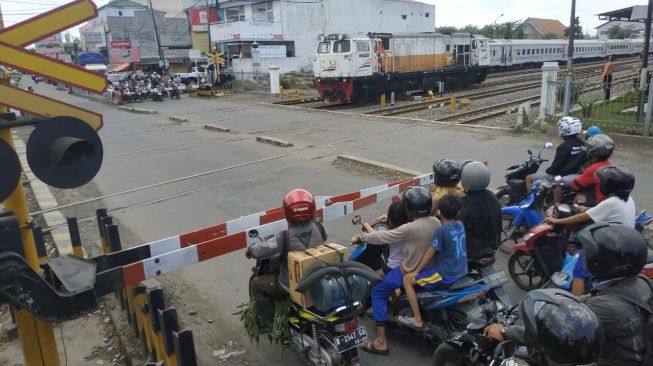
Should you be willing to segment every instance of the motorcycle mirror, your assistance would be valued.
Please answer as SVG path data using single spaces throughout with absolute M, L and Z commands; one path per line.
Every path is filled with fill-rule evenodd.
M 352 219 L 352 225 L 357 225 L 361 223 L 361 216 L 359 215 L 355 215 Z
M 547 149 L 549 149 L 553 147 L 555 145 L 551 142 L 547 142 L 544 144 L 544 148 Z
M 256 229 L 252 229 L 248 231 L 248 234 L 249 238 L 255 238 L 259 236 L 259 234 L 257 230 Z
M 532 152 L 529 148 L 527 151 L 529 155 L 532 155 Z

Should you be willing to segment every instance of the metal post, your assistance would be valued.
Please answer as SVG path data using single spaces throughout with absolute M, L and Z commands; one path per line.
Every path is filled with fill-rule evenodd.
M 67 217 L 67 224 L 68 228 L 74 255 L 81 258 L 85 258 L 84 257 L 81 238 L 77 221 L 77 217 Z
M 101 244 L 102 254 L 106 253 L 105 248 L 107 247 L 106 240 L 102 223 L 103 218 L 108 216 L 108 212 L 106 208 L 101 208 L 96 210 L 96 218 Z
M 167 74 L 167 70 L 165 67 L 165 60 L 163 50 L 161 46 L 161 44 L 157 26 L 155 18 L 155 16 L 152 4 L 152 0 L 149 0 L 149 4 L 151 12 L 153 24 L 154 32 L 158 50 L 160 60 L 160 64 L 163 70 L 162 74 Z
M 648 66 L 648 60 L 650 44 L 651 32 L 651 26 L 653 15 L 653 0 L 648 1 L 647 15 L 645 23 L 645 31 L 644 40 L 645 38 L 644 48 L 642 56 L 642 70 L 646 70 Z M 640 75 L 644 75 L 644 79 L 640 79 L 640 85 L 638 106 L 637 113 L 637 122 L 641 122 L 641 118 L 644 114 L 644 93 L 645 87 L 648 83 L 648 72 L 644 73 L 640 73 Z
M 42 229 L 40 226 L 36 226 L 32 229 L 34 237 L 37 253 L 40 262 L 42 263 L 46 262 L 48 258 Z
M 17 327 L 26 366 L 59 366 L 60 362 L 52 324 L 36 317 L 24 309 L 16 309 L 15 314 Z M 39 271 L 40 265 L 30 219 L 29 210 L 23 187 L 23 182 L 21 177 L 14 191 L 3 203 L 5 209 L 13 212 L 19 222 L 24 252 L 26 260 L 34 270 Z M 0 139 L 3 140 L 15 149 L 10 129 L 3 127 L 0 131 Z M 0 107 L 0 113 L 8 112 L 7 107 Z M 2 79 L 1 82 L 9 84 L 8 80 Z
M 649 85 L 648 99 L 648 103 L 646 107 L 646 113 L 643 126 L 643 136 L 648 137 L 649 137 L 650 133 L 650 129 L 651 121 L 653 113 L 653 87 L 652 89 Z
M 563 116 L 568 116 L 569 114 L 571 99 L 572 88 L 571 87 L 573 72 L 573 57 L 574 47 L 575 25 L 575 14 L 576 0 L 572 0 L 572 6 L 571 11 L 570 24 L 568 34 L 568 46 L 567 59 L 568 57 L 567 66 L 567 74 L 566 79 L 564 99 L 563 110 Z
M 106 245 L 103 249 L 103 254 L 107 254 L 111 252 L 110 250 L 110 246 L 107 232 L 107 228 L 108 226 L 113 224 L 113 219 L 111 216 L 107 216 L 102 218 L 101 229 L 102 230 Z

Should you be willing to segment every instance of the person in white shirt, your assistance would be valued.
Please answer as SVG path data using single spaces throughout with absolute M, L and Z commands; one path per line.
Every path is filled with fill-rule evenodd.
M 634 201 L 630 195 L 635 183 L 634 175 L 625 166 L 606 166 L 597 170 L 595 174 L 600 183 L 600 190 L 607 198 L 594 207 L 588 208 L 580 206 L 581 213 L 563 219 L 559 219 L 551 217 L 546 217 L 544 221 L 548 223 L 565 225 L 585 223 L 591 221 L 598 223 L 619 223 L 631 227 L 635 227 L 636 215 L 636 210 Z

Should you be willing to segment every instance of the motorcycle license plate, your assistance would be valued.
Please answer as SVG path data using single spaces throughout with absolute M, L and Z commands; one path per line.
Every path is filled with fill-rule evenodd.
M 362 326 L 351 332 L 347 334 L 341 335 L 334 338 L 334 344 L 339 354 L 365 343 L 369 342 L 369 338 L 366 329 Z

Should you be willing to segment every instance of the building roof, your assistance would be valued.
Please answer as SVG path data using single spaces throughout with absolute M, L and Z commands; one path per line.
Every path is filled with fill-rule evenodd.
M 529 24 L 537 31 L 542 35 L 548 34 L 549 33 L 554 34 L 560 38 L 566 38 L 564 34 L 566 28 L 564 24 L 559 21 L 555 19 L 551 19 L 535 18 L 529 17 L 523 22 Z
M 147 6 L 138 3 L 134 1 L 128 0 L 114 0 L 99 8 L 101 9 L 106 7 L 117 8 L 147 8 Z
M 634 6 L 606 12 L 598 14 L 599 20 L 616 20 L 632 22 L 644 22 L 646 18 L 648 6 L 644 5 L 637 5 Z

